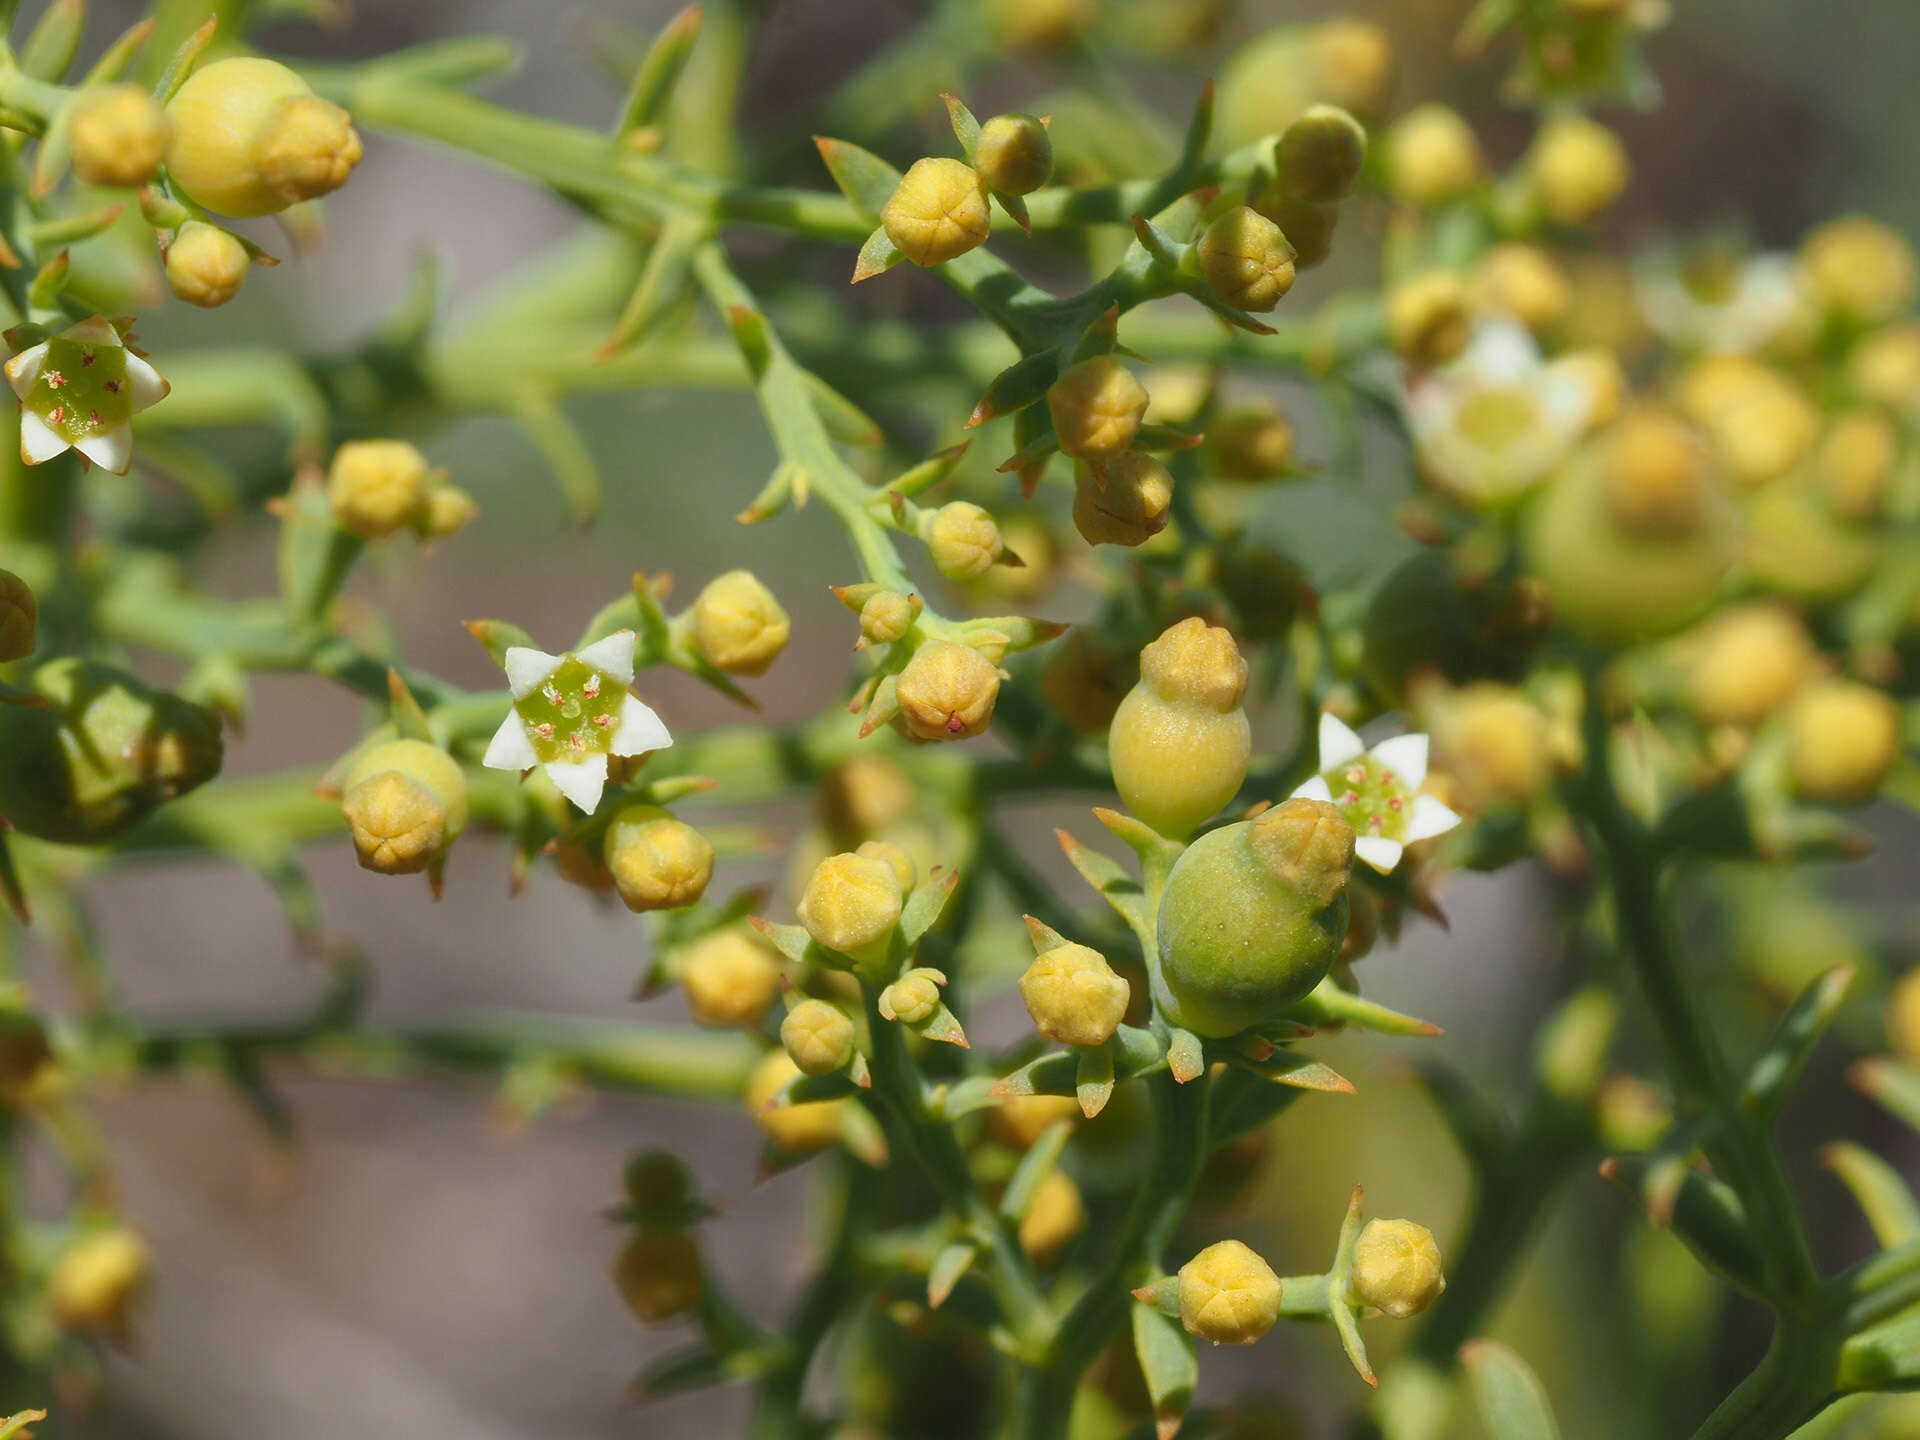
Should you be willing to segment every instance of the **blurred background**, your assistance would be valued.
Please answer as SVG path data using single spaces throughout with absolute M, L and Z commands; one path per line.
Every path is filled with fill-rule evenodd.
M 607 1096 L 504 1134 L 483 1085 L 454 1079 L 378 1087 L 287 1073 L 277 1077 L 297 1119 L 298 1149 L 282 1150 L 217 1086 L 156 1080 L 105 1103 L 130 1215 L 154 1242 L 161 1274 L 136 1346 L 112 1362 L 107 1401 L 88 1434 L 209 1440 L 333 1440 L 344 1434 L 482 1440 L 707 1437 L 739 1433 L 747 1398 L 719 1390 L 632 1411 L 622 1394 L 641 1364 L 675 1342 L 634 1324 L 605 1276 L 621 1237 L 603 1218 L 627 1154 L 649 1144 L 678 1149 L 723 1212 L 702 1237 L 711 1262 L 762 1319 L 776 1317 L 806 1268 L 807 1169 L 756 1184 L 759 1140 L 745 1114 Z M 673 570 L 685 595 L 721 569 L 752 566 L 793 612 L 795 644 L 756 691 L 774 721 L 813 715 L 840 694 L 850 627 L 825 587 L 854 577 L 839 534 L 813 510 L 752 530 L 731 523 L 774 459 L 747 398 L 651 391 L 571 403 L 610 484 L 605 515 L 589 535 L 574 531 L 536 453 L 504 422 L 476 421 L 431 435 L 427 450 L 480 500 L 482 520 L 422 560 L 397 552 L 358 592 L 392 616 L 409 659 L 464 686 L 497 684 L 491 664 L 457 624 L 476 615 L 509 615 L 557 645 L 636 568 Z M 1857 208 L 1920 234 L 1920 88 L 1911 83 L 1920 9 L 1909 0 L 1676 0 L 1674 22 L 1649 47 L 1666 99 L 1655 113 L 1607 112 L 1634 150 L 1636 179 L 1613 228 L 1628 242 L 1680 228 L 1717 228 L 1788 246 L 1818 217 Z M 328 208 L 326 245 L 255 277 L 235 304 L 211 314 L 169 302 L 141 318 L 152 351 L 259 341 L 313 351 L 351 344 L 397 302 L 423 252 L 445 259 L 454 306 L 481 295 L 579 223 L 560 202 L 459 158 L 369 133 L 365 163 Z M 461 846 L 444 900 L 357 872 L 344 844 L 313 855 L 331 932 L 363 945 L 376 970 L 375 1016 L 397 1019 L 500 1006 L 589 1015 L 680 1019 L 680 1000 L 630 1001 L 646 941 L 626 912 L 592 905 L 546 870 L 510 902 L 504 846 L 475 836 Z M 1749 1316 L 1661 1335 L 1644 1324 L 1644 1287 L 1699 1288 L 1687 1256 L 1632 1224 L 1620 1194 L 1583 1175 L 1568 1190 L 1496 1332 L 1522 1336 L 1573 1437 L 1653 1433 L 1725 1390 L 1763 1340 Z M 1464 1200 L 1461 1164 L 1387 1041 L 1345 1038 L 1325 1050 L 1361 1093 L 1290 1110 L 1233 1226 L 1287 1274 L 1323 1265 L 1349 1188 L 1363 1179 L 1372 1213 L 1422 1218 L 1447 1242 Z M 211 866 L 123 871 L 99 887 L 96 917 L 128 1007 L 156 1018 L 274 1016 L 311 999 L 324 982 L 263 887 Z M 1369 994 L 1446 1026 L 1437 1051 L 1493 1091 L 1524 1074 L 1532 1027 L 1573 981 L 1547 880 L 1525 872 L 1448 883 L 1449 932 L 1422 924 L 1366 962 Z M 475 30 L 516 36 L 528 62 L 487 94 L 541 114 L 604 125 L 620 92 L 596 53 L 660 24 L 675 7 L 661 0 L 362 0 L 338 29 L 287 26 L 272 37 L 286 55 L 344 59 Z M 783 0 L 769 6 L 746 95 L 748 133 L 770 142 L 804 140 L 822 95 L 916 20 L 909 0 Z M 1499 101 L 1501 58 L 1457 68 L 1446 57 L 1468 0 L 1380 0 L 1346 6 L 1241 0 L 1210 55 L 1267 26 L 1343 11 L 1387 24 L 1402 62 L 1395 107 L 1442 98 L 1472 118 L 1499 165 L 1523 148 L 1531 122 Z M 261 679 L 249 733 L 230 749 L 229 774 L 331 760 L 363 724 L 356 702 L 314 679 Z M 1359 1388 L 1325 1335 L 1280 1332 L 1254 1352 L 1205 1357 L 1202 1400 L 1251 1389 L 1284 1389 L 1315 1436 Z M 1838 1188 L 1811 1166 L 1812 1144 L 1845 1129 L 1913 1162 L 1885 1121 L 1824 1072 L 1789 1125 L 1789 1148 L 1831 1261 L 1864 1249 Z M 1311 480 L 1289 502 L 1301 527 L 1344 516 L 1361 535 L 1382 536 L 1392 476 L 1377 491 Z M 271 587 L 271 529 L 264 518 L 207 559 L 212 588 L 235 596 Z M 1845 877 L 1855 892 L 1885 896 L 1883 950 L 1914 933 L 1901 877 L 1911 835 Z M 671 676 L 648 693 L 678 731 L 730 719 L 712 693 Z M 1044 58 L 995 72 L 988 103 L 1021 108 L 1068 77 Z M 1176 121 L 1209 67 L 1189 55 L 1136 77 Z M 1304 276 L 1287 307 L 1303 313 L 1366 270 L 1338 263 Z M 1658 1413 L 1622 1416 L 1619 1379 L 1631 1373 Z M 723 878 L 739 884 L 782 874 L 777 853 Z M 1027 835 L 1038 866 L 1057 812 L 1035 813 Z M 943 118 L 931 93 L 917 116 L 923 139 L 937 142 Z M 96 37 L 136 9 L 96 0 Z M 1067 619 L 1087 604 L 1069 588 L 1039 608 Z M 1010 1038 L 1017 1015 L 996 1013 L 975 1034 Z M 799 811 L 753 816 L 789 833 L 806 823 Z M 838 284 L 851 255 L 825 255 L 822 284 Z

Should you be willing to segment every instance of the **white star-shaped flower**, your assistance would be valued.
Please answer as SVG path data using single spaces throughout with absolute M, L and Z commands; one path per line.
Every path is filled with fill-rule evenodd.
M 1322 713 L 1318 736 L 1320 773 L 1296 788 L 1294 795 L 1337 805 L 1355 830 L 1357 856 L 1382 874 L 1393 871 L 1407 845 L 1443 834 L 1461 823 L 1461 817 L 1432 795 L 1419 793 L 1427 772 L 1429 737 L 1422 733 L 1403 734 L 1380 742 L 1369 750 L 1359 735 L 1335 716 Z
M 145 359 L 128 349 L 119 331 L 108 320 L 95 316 L 19 353 L 4 365 L 7 378 L 20 403 L 20 442 L 22 459 L 29 465 L 44 463 L 73 448 L 94 464 L 116 474 L 126 474 L 132 458 L 131 416 L 161 401 L 171 387 Z
M 672 746 L 672 738 L 657 713 L 629 692 L 635 673 L 636 633 L 623 629 L 577 651 L 556 656 L 530 647 L 509 647 L 503 659 L 514 704 L 491 740 L 481 763 L 490 768 L 524 771 L 539 765 L 573 804 L 589 815 L 598 807 L 608 777 L 610 756 L 633 757 Z
M 1810 302 L 1801 288 L 1793 258 L 1779 254 L 1764 254 L 1743 259 L 1724 255 L 1700 256 L 1693 265 L 1669 264 L 1648 266 L 1638 277 L 1639 296 L 1648 324 L 1668 343 L 1680 349 L 1725 354 L 1743 354 L 1760 350 L 1804 315 Z

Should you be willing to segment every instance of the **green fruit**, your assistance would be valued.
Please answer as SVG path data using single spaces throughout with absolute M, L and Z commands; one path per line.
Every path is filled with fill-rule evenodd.
M 1204 1037 L 1229 1036 L 1263 1022 L 1304 997 L 1325 977 L 1343 945 L 1349 918 L 1348 886 L 1354 853 L 1354 832 L 1335 806 L 1315 800 L 1293 798 L 1253 819 L 1211 831 L 1196 840 L 1173 867 L 1159 908 L 1157 997 L 1171 1021 Z

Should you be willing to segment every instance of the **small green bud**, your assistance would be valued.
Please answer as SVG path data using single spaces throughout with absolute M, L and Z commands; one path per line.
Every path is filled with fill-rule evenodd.
M 868 597 L 862 605 L 859 617 L 862 636 L 871 644 L 892 643 L 904 635 L 918 616 L 913 600 L 897 591 L 883 589 Z
M 987 572 L 1002 557 L 1003 544 L 999 528 L 991 515 L 980 506 L 964 501 L 955 501 L 941 506 L 926 518 L 924 537 L 935 566 L 950 579 L 975 578 Z
M 804 1155 L 832 1146 L 840 1139 L 845 1100 L 811 1101 L 766 1108 L 779 1092 L 802 1073 L 784 1050 L 771 1050 L 751 1075 L 745 1097 L 746 1108 L 775 1146 L 791 1155 Z
M 1546 120 L 1536 137 L 1525 162 L 1537 202 L 1549 219 L 1564 225 L 1581 226 L 1599 217 L 1616 203 L 1628 183 L 1630 168 L 1625 148 L 1611 130 L 1581 115 L 1568 113 Z
M 1001 679 L 998 667 L 978 650 L 964 644 L 936 640 L 920 645 L 899 677 L 896 689 L 901 718 L 909 734 L 918 739 L 942 741 L 969 738 L 983 733 L 991 720 Z
M 783 1018 L 780 1030 L 781 1042 L 787 1054 L 803 1074 L 817 1076 L 839 1071 L 851 1061 L 854 1049 L 855 1029 L 852 1019 L 841 1009 L 823 1000 L 809 998 L 801 1001 Z
M 1196 244 L 1194 255 L 1213 296 L 1224 304 L 1252 312 L 1271 312 L 1292 286 L 1295 276 L 1292 248 L 1278 225 L 1248 206 L 1238 206 L 1214 220 Z
M 66 1248 L 55 1261 L 48 1278 L 48 1299 L 57 1321 L 67 1331 L 99 1333 L 115 1337 L 127 1336 L 134 1306 L 150 1278 L 150 1254 L 146 1241 L 129 1229 L 118 1227 L 87 1235 Z
M 1874 797 L 1901 753 L 1900 716 L 1896 702 L 1882 691 L 1857 681 L 1835 678 L 1818 682 L 1801 693 L 1787 713 L 1788 769 L 1795 790 L 1807 799 L 1831 803 L 1859 803 Z
M 1075 528 L 1090 545 L 1115 544 L 1135 548 L 1167 528 L 1174 480 L 1164 464 L 1144 452 L 1128 452 L 1107 463 L 1104 481 L 1089 468 L 1082 470 L 1077 479 L 1072 515 Z
M 886 860 L 845 852 L 822 860 L 809 878 L 797 908 L 799 919 L 813 939 L 824 947 L 859 960 L 882 956 L 903 910 L 903 897 L 897 876 Z
M 1207 427 L 1207 442 L 1213 473 L 1226 480 L 1250 482 L 1275 478 L 1289 473 L 1295 466 L 1295 434 L 1289 420 L 1268 401 L 1231 410 Z
M 791 634 L 791 620 L 775 596 L 752 572 L 739 568 L 714 578 L 701 591 L 692 608 L 695 643 L 703 658 L 723 672 L 753 676 L 763 674 L 784 649 Z
M 636 802 L 623 807 L 613 818 L 604 838 L 603 857 L 621 897 L 631 911 L 642 912 L 683 907 L 701 899 L 711 878 L 714 856 L 713 847 L 698 831 L 660 807 Z
M 72 101 L 68 123 L 68 142 L 73 173 L 86 184 L 131 188 L 151 181 L 166 156 L 171 133 L 171 122 L 146 88 L 129 83 L 84 90 Z
M 1189 1333 L 1217 1344 L 1249 1345 L 1261 1338 L 1277 1321 L 1282 1291 L 1281 1281 L 1263 1258 L 1239 1240 L 1223 1240 L 1203 1249 L 1178 1270 L 1178 1300 L 1182 1325 Z
M 1355 833 L 1336 805 L 1294 797 L 1254 818 L 1202 834 L 1182 855 L 1169 875 L 1158 916 L 1158 950 L 1169 1019 L 1201 1036 L 1230 1036 L 1264 1021 L 1305 996 L 1323 979 L 1339 954 L 1348 923 L 1347 887 L 1354 857 Z
M 1250 729 L 1241 704 L 1248 668 L 1229 632 L 1191 616 L 1170 628 L 1141 652 L 1141 678 L 1115 714 L 1109 736 L 1109 758 L 1115 784 L 1127 808 L 1165 836 L 1182 840 L 1235 796 L 1245 778 L 1251 749 Z
M 1007 195 L 1025 195 L 1046 185 L 1053 171 L 1053 150 L 1046 125 L 1033 115 L 1008 113 L 991 117 L 982 124 L 974 152 L 979 173 L 991 189 Z
M 468 786 L 460 765 L 439 748 L 422 740 L 400 739 L 374 745 L 355 761 L 343 781 L 342 807 L 361 867 L 391 875 L 420 873 L 444 857 L 462 832 L 468 820 Z
M 415 446 L 400 440 L 349 441 L 337 450 L 328 469 L 328 502 L 338 523 L 364 540 L 375 541 L 417 524 L 427 508 L 432 477 L 427 460 Z
M 1071 457 L 1089 459 L 1119 456 L 1131 447 L 1142 422 L 1150 398 L 1136 376 L 1109 354 L 1083 360 L 1060 375 L 1047 390 L 1047 402 L 1061 452 Z
M 36 598 L 24 579 L 9 571 L 0 568 L 0 664 L 25 658 L 33 653 L 37 639 L 38 613 Z
M 1430 270 L 1399 284 L 1386 295 L 1386 321 L 1389 344 L 1409 364 L 1421 368 L 1441 365 L 1459 355 L 1465 348 L 1471 334 L 1473 318 L 1472 298 L 1463 277 L 1449 270 Z
M 918 160 L 910 167 L 881 211 L 881 223 L 893 245 L 913 263 L 926 268 L 958 257 L 987 240 L 992 220 L 986 186 L 980 175 L 963 162 L 949 158 L 931 157 Z
M 1065 944 L 1040 953 L 1019 979 L 1019 991 L 1038 1032 L 1046 1039 L 1071 1046 L 1098 1046 L 1110 1039 L 1126 1013 L 1131 994 L 1128 982 L 1114 971 L 1102 953 L 1083 945 Z
M 1457 112 L 1441 104 L 1425 104 L 1410 111 L 1394 124 L 1387 141 L 1389 188 L 1397 199 L 1422 208 L 1436 208 L 1469 193 L 1481 180 L 1485 166 L 1480 145 L 1471 127 Z
M 682 962 L 681 983 L 691 1012 L 698 1023 L 719 1027 L 756 1027 L 779 994 L 782 972 L 778 956 L 757 937 L 740 928 L 728 927 L 702 937 L 687 948 Z
M 362 156 L 362 145 L 344 109 L 313 94 L 306 81 L 286 66 L 258 57 L 235 57 L 196 67 L 166 108 L 174 129 L 166 156 L 169 177 L 191 198 L 215 213 L 243 217 L 268 215 L 338 189 Z
M 1085 1207 L 1078 1187 L 1064 1171 L 1057 1167 L 1048 1171 L 1035 1188 L 1028 1207 L 1019 1224 L 1017 1238 L 1021 1248 L 1034 1264 L 1043 1268 L 1051 1264 L 1085 1226 Z
M 648 1226 L 638 1229 L 628 1240 L 616 1260 L 612 1274 L 613 1282 L 632 1313 L 646 1325 L 660 1324 L 698 1308 L 703 1288 L 702 1268 L 696 1243 L 684 1229 Z
M 241 289 L 252 260 L 241 240 L 222 228 L 196 220 L 185 221 L 166 248 L 165 271 L 170 290 L 178 299 L 203 308 L 215 308 L 229 302 Z
M 684 1164 L 673 1154 L 664 1150 L 651 1150 L 636 1156 L 626 1166 L 623 1183 L 628 1205 L 643 1220 L 680 1215 L 687 1209 L 692 1198 L 690 1177 Z
M 1367 149 L 1366 131 L 1351 114 L 1335 105 L 1316 104 L 1289 125 L 1276 145 L 1275 161 L 1280 182 L 1292 195 L 1310 203 L 1330 203 L 1347 196 L 1358 178 Z
M 1355 1243 L 1352 1259 L 1351 1290 L 1353 1300 L 1395 1319 L 1411 1318 L 1428 1308 L 1446 1288 L 1439 1248 L 1428 1228 L 1408 1220 L 1369 1220 Z
M 918 1024 L 932 1017 L 940 1005 L 938 972 L 916 968 L 890 984 L 882 993 L 878 1003 L 882 1014 L 907 1025 Z

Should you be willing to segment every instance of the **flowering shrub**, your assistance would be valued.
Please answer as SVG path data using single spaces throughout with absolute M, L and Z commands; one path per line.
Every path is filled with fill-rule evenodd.
M 810 1166 L 829 1201 L 826 1248 L 784 1324 L 749 1317 L 702 1255 L 703 1189 L 683 1161 L 646 1145 L 626 1163 L 610 1277 L 636 1318 L 683 1338 L 636 1383 L 642 1399 L 737 1380 L 757 1386 L 756 1436 L 919 1432 L 901 1376 L 929 1364 L 972 1378 L 996 1434 L 1220 1434 L 1229 1417 L 1194 1398 L 1212 1344 L 1256 1345 L 1280 1321 L 1323 1326 L 1350 1366 L 1356 1434 L 1439 1440 L 1467 1399 L 1494 1440 L 1554 1437 L 1553 1404 L 1521 1355 L 1481 1337 L 1564 1182 L 1595 1169 L 1773 1324 L 1752 1376 L 1662 1433 L 1725 1440 L 1832 1434 L 1856 1395 L 1920 1387 L 1920 1204 L 1888 1161 L 1838 1135 L 1822 1155 L 1863 1208 L 1878 1248 L 1841 1269 L 1817 1261 L 1777 1116 L 1850 997 L 1887 1020 L 1842 1023 L 1859 1089 L 1920 1126 L 1920 989 L 1828 962 L 1844 927 L 1790 875 L 1865 852 L 1860 806 L 1920 802 L 1905 740 L 1920 603 L 1920 348 L 1915 256 L 1900 235 L 1858 216 L 1820 225 L 1791 256 L 1711 242 L 1614 257 L 1597 232 L 1633 175 L 1605 107 L 1651 94 L 1639 47 L 1665 8 L 1654 0 L 1489 0 L 1473 9 L 1462 51 L 1511 55 L 1510 92 L 1539 118 L 1525 152 L 1503 169 L 1452 109 L 1393 91 L 1389 37 L 1337 19 L 1263 32 L 1228 56 L 1179 138 L 1109 85 L 981 119 L 962 100 L 1002 58 L 1204 46 L 1207 0 L 953 0 L 845 83 L 814 153 L 721 162 L 753 5 L 688 8 L 643 48 L 610 131 L 519 115 L 470 93 L 514 56 L 483 37 L 342 65 L 284 65 L 248 49 L 249 22 L 286 6 L 164 4 L 76 73 L 81 6 L 58 0 L 0 50 L 8 190 L 0 257 L 18 435 L 0 478 L 0 958 L 27 925 L 84 937 L 82 881 L 135 858 L 202 854 L 263 875 L 305 937 L 321 925 L 301 853 L 349 843 L 368 883 L 423 874 L 428 905 L 487 831 L 507 838 L 514 885 L 545 865 L 650 939 L 642 993 L 679 988 L 695 1025 L 372 1024 L 352 965 L 319 1010 L 274 1023 L 161 1028 L 115 1005 L 84 939 L 69 939 L 79 1003 L 57 1015 L 15 978 L 0 987 L 0 1128 L 9 1167 L 38 1132 L 61 1137 L 72 1199 L 51 1219 L 0 1207 L 7 1393 L 77 1405 L 165 1259 L 116 1208 L 84 1117 L 96 1081 L 209 1066 L 274 1115 L 264 1061 L 314 1056 L 373 1075 L 440 1063 L 494 1071 L 527 1112 L 575 1081 L 725 1103 L 763 1132 L 767 1170 Z M 780 460 L 768 480 L 700 476 L 696 496 L 762 525 L 811 502 L 845 531 L 844 635 L 858 679 L 815 721 L 695 732 L 641 697 L 668 666 L 745 705 L 778 687 L 790 616 L 763 579 L 733 568 L 674 611 L 665 580 L 637 572 L 569 640 L 491 618 L 469 623 L 500 682 L 469 692 L 409 663 L 340 593 L 371 547 L 457 541 L 477 505 L 430 456 L 433 418 L 495 411 L 533 435 L 582 522 L 600 483 L 560 404 L 569 392 L 716 380 L 755 397 Z M 218 308 L 275 261 L 229 221 L 277 214 L 292 231 L 362 163 L 361 129 L 430 142 L 560 195 L 637 267 L 586 279 L 532 271 L 509 321 L 442 331 L 424 294 L 349 356 L 143 352 L 126 275 L 157 258 L 179 300 Z M 1477 1193 L 1462 1236 L 1368 1213 L 1358 1185 L 1319 1273 L 1283 1277 L 1206 1208 L 1218 1171 L 1294 1106 L 1337 1107 L 1353 1086 L 1316 1054 L 1316 1036 L 1346 1028 L 1407 1052 L 1471 1166 Z M 1362 994 L 1369 951 L 1444 918 L 1447 876 L 1534 858 L 1556 873 L 1589 975 L 1542 1025 L 1522 1102 L 1498 1105 L 1459 1080 L 1437 1027 Z M 223 744 L 260 672 L 305 672 L 373 703 L 370 729 L 316 737 L 315 771 L 222 780 Z M 1729 1022 L 1673 911 L 1684 901 L 1780 915 L 1799 903 L 1792 981 L 1760 1039 Z M 1323 536 L 1276 533 L 1268 501 L 1315 471 L 1352 481 L 1381 479 L 1406 542 L 1319 564 Z M 200 589 L 185 558 L 263 490 L 279 533 L 276 593 L 230 601 Z M 759 834 L 702 821 L 701 798 L 747 805 L 815 799 L 783 896 L 725 879 Z M 1058 832 L 1085 892 L 1056 889 L 1009 838 L 1025 800 L 1086 801 L 1117 853 Z M 206 446 L 211 431 L 266 421 L 287 432 L 270 474 L 244 489 Z M 970 1045 L 968 1026 L 994 991 L 1022 1003 L 1032 1030 L 1010 1046 Z M 902 325 L 879 314 L 945 288 L 979 318 Z M 898 138 L 941 87 L 952 138 L 919 155 Z M 1300 281 L 1332 254 L 1376 283 L 1331 296 Z M 1095 596 L 1071 627 L 1048 615 L 1067 569 Z M 1405 1321 L 1409 1340 L 1377 1375 L 1367 1340 Z M 861 285 L 823 312 L 809 266 Z M 1615 1044 L 1624 1012 L 1644 1010 L 1656 1047 Z M 191 524 L 148 523 L 160 492 L 184 494 Z M 183 662 L 170 689 L 138 673 L 152 655 Z M 1742 864 L 1773 867 L 1775 895 L 1741 889 Z M 1129 157 L 1095 142 L 1106 125 L 1144 137 Z M 1256 1406 L 1232 1434 L 1282 1433 Z

